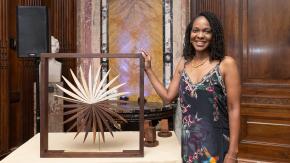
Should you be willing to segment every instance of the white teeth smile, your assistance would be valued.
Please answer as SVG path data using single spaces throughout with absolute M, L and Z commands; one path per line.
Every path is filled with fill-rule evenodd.
M 205 44 L 205 42 L 196 42 L 196 44 L 201 46 Z

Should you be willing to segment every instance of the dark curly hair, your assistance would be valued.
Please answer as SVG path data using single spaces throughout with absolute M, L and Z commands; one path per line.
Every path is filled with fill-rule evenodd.
M 188 25 L 185 32 L 184 42 L 183 53 L 183 57 L 188 61 L 192 60 L 195 55 L 195 50 L 190 40 L 190 37 L 192 29 L 193 23 L 198 17 L 203 16 L 207 19 L 209 23 L 212 30 L 212 34 L 213 34 L 212 40 L 209 46 L 210 55 L 209 56 L 210 60 L 219 60 L 221 61 L 224 57 L 225 56 L 224 51 L 224 43 L 223 28 L 220 21 L 219 20 L 216 15 L 210 12 L 202 12 L 192 20 Z

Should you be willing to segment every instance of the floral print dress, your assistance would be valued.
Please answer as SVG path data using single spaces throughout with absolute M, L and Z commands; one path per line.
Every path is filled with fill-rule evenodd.
M 223 80 L 219 68 L 219 63 L 214 68 L 205 75 L 201 81 L 197 83 L 193 83 L 186 72 L 183 69 L 181 76 L 180 86 L 179 90 L 180 102 L 182 113 L 182 155 L 184 163 L 222 163 L 228 149 L 229 141 L 229 129 L 226 92 Z

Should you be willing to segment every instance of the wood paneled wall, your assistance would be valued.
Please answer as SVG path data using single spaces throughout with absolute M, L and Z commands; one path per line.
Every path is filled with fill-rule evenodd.
M 1 0 L 0 3 L 0 23 L 1 21 L 0 28 L 0 93 L 0 145 L 0 155 L 8 151 L 8 127 L 9 119 L 8 121 L 9 111 L 9 95 L 8 91 L 9 88 L 8 79 L 7 77 L 9 73 L 8 64 L 8 34 L 7 29 L 8 31 L 7 24 L 7 0 Z
M 77 18 L 76 4 L 76 0 L 46 0 L 45 5 L 47 5 L 49 9 L 50 24 L 50 33 L 58 39 L 60 43 L 60 52 L 67 53 L 75 53 L 77 48 L 76 47 L 77 26 L 76 22 Z M 64 76 L 68 77 L 69 80 L 73 80 L 69 72 L 70 68 L 74 70 L 75 70 L 76 64 L 76 60 L 74 59 L 61 59 L 58 61 L 61 61 L 63 65 L 62 66 L 62 72 Z
M 11 97 L 9 111 L 9 148 L 15 147 L 20 145 L 31 137 L 33 136 L 33 123 L 34 119 L 33 108 L 33 83 L 35 80 L 35 72 L 34 59 L 30 58 L 18 58 L 17 55 L 16 49 L 9 49 L 9 71 L 11 72 L 8 77 L 10 86 L 9 89 L 9 93 Z M 17 40 L 16 21 L 16 11 L 17 5 L 41 5 L 41 0 L 23 0 L 19 1 L 15 0 L 10 0 L 12 1 L 8 1 L 8 13 L 9 11 L 8 20 L 8 33 L 9 39 Z
M 55 36 L 59 41 L 60 43 L 60 52 L 67 53 L 71 52 L 73 53 L 77 52 L 76 49 L 77 49 L 76 44 L 77 30 L 77 26 L 76 22 L 77 18 L 76 4 L 76 0 L 53 0 L 51 1 L 47 1 L 46 4 L 47 5 L 49 9 L 50 21 L 50 27 L 51 35 Z M 73 80 L 71 75 L 69 71 L 71 68 L 74 72 L 76 69 L 76 60 L 74 59 L 58 59 L 62 64 L 62 75 L 66 76 L 70 81 Z M 64 125 L 64 130 L 68 129 L 71 124 L 69 123 L 68 123 Z M 64 119 L 69 118 L 69 116 L 65 116 Z M 66 87 L 66 85 L 64 82 L 64 86 Z
M 50 22 L 51 35 L 55 36 L 59 41 L 60 43 L 60 52 L 75 52 L 76 50 L 76 18 L 76 0 L 52 0 L 48 5 L 49 8 Z
M 0 156 L 10 150 L 11 148 L 19 146 L 33 136 L 34 132 L 34 115 L 33 111 L 34 107 L 33 92 L 33 84 L 35 81 L 35 59 L 25 59 L 17 57 L 17 53 L 15 48 L 9 48 L 9 40 L 16 40 L 16 9 L 17 5 L 44 5 L 48 6 L 50 33 L 60 40 L 60 52 L 76 52 L 76 0 L 56 0 L 52 1 L 48 0 L 1 0 L 0 5 L 0 19 L 1 23 L 0 26 L 0 74 L 0 121 Z M 68 76 L 68 68 L 74 68 L 76 64 L 74 59 L 69 59 L 60 61 L 64 64 L 62 68 L 64 75 Z
M 191 3 L 191 14 L 193 18 L 195 16 L 202 11 L 210 11 L 216 14 L 223 23 L 224 17 L 224 4 L 225 0 L 192 0 Z
M 290 26 L 290 13 L 287 7 L 290 6 L 290 1 L 286 0 L 213 0 L 193 0 L 191 3 L 191 13 L 192 17 L 202 11 L 212 11 L 220 18 L 223 24 L 225 33 L 226 54 L 234 57 L 238 64 L 242 81 L 241 116 L 242 121 L 241 128 L 239 155 L 242 158 L 271 161 L 286 162 L 290 162 L 290 88 L 290 62 L 290 48 L 289 36 Z
M 290 1 L 286 0 L 244 0 L 241 5 L 243 10 L 241 14 L 242 18 L 242 58 L 241 62 L 242 68 L 242 81 L 243 85 L 242 96 L 242 122 L 243 126 L 241 141 L 241 150 L 246 151 L 245 156 L 250 157 L 257 157 L 261 159 L 267 159 L 275 161 L 281 161 L 290 162 L 290 108 L 290 66 L 289 62 L 290 56 L 290 44 L 289 40 L 290 22 L 290 13 L 288 8 Z

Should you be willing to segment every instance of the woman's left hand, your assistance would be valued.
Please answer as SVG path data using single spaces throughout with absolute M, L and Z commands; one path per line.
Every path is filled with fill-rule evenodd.
M 146 72 L 148 70 L 151 69 L 151 55 L 149 53 L 142 49 L 141 52 L 145 62 L 145 68 L 144 66 Z

